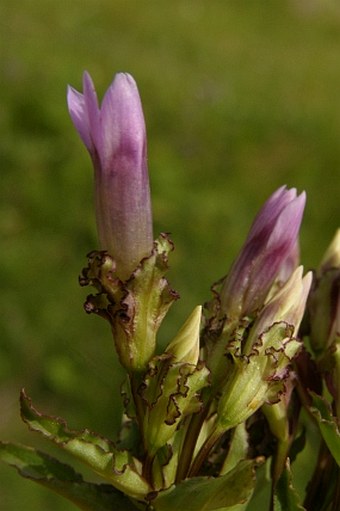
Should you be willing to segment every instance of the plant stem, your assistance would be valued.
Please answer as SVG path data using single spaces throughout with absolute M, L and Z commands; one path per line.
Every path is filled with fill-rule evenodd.
M 289 449 L 291 443 L 289 438 L 285 439 L 279 439 L 277 445 L 276 451 L 273 457 L 272 464 L 272 483 L 274 487 L 280 478 L 281 475 L 285 467 Z
M 140 383 L 140 379 L 138 374 L 134 373 L 129 375 L 130 383 L 131 387 L 131 391 L 135 407 L 136 416 L 139 429 L 142 435 L 143 430 L 144 416 L 144 408 L 143 403 L 138 391 Z
M 183 444 L 178 463 L 178 467 L 176 477 L 176 483 L 178 483 L 186 478 L 189 471 L 193 456 L 195 448 L 203 423 L 208 413 L 209 409 L 210 403 L 208 403 L 208 397 L 207 393 L 203 389 L 202 395 L 202 399 L 203 403 L 206 402 L 202 410 L 198 413 L 192 416 L 188 424 Z
M 140 433 L 143 440 L 144 441 L 144 437 L 143 433 L 144 427 L 144 417 L 145 413 L 144 404 L 141 397 L 139 393 L 139 387 L 141 382 L 141 378 L 138 373 L 134 373 L 129 375 L 130 379 L 131 391 L 133 397 L 135 408 L 137 422 Z M 144 450 L 144 460 L 143 465 L 142 474 L 145 480 L 148 481 L 151 486 L 153 486 L 152 467 L 154 459 L 154 455 L 151 456 L 147 451 L 147 449 L 144 442 L 143 446 Z
M 206 440 L 202 446 L 196 457 L 193 462 L 188 474 L 188 477 L 192 477 L 196 476 L 211 450 L 223 434 L 220 430 L 215 428 L 210 436 Z
M 176 477 L 176 484 L 186 478 L 190 467 L 194 451 L 204 418 L 203 413 L 202 414 L 194 415 L 191 419 L 187 427 L 185 438 L 183 443 L 183 447 L 179 458 L 178 467 Z
M 153 488 L 154 486 L 153 482 L 152 469 L 153 462 L 154 460 L 154 456 L 150 456 L 149 453 L 146 453 L 146 456 L 143 463 L 143 467 L 142 474 L 144 478 L 144 479 L 148 481 Z
M 321 442 L 318 459 L 314 473 L 308 485 L 306 496 L 303 506 L 310 511 L 316 511 L 337 510 L 339 507 L 333 507 L 334 505 L 338 506 L 339 502 L 335 503 L 339 497 L 339 485 L 340 471 L 323 440 Z

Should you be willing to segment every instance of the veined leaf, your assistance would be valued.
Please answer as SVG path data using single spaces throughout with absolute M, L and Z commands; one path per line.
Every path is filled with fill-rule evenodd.
M 298 495 L 295 490 L 292 483 L 292 476 L 289 464 L 287 461 L 286 467 L 281 476 L 276 486 L 274 494 L 273 505 L 273 511 L 303 511 L 306 509 L 300 504 Z
M 231 470 L 228 474 L 214 478 L 210 477 L 197 477 L 188 479 L 173 487 L 159 494 L 152 503 L 154 511 L 172 511 L 175 509 L 179 509 L 187 511 L 215 511 L 226 508 L 232 508 L 239 504 L 243 504 L 249 500 L 253 492 L 255 483 L 255 477 L 254 472 L 255 462 L 251 460 L 241 461 L 232 471 Z
M 249 447 L 248 440 L 248 434 L 244 423 L 240 423 L 234 430 L 232 436 L 231 444 L 229 449 L 228 454 L 223 464 L 220 474 L 223 475 L 227 473 L 236 466 L 238 462 L 245 458 Z
M 16 468 L 21 476 L 32 480 L 64 497 L 75 504 L 79 508 L 84 511 L 111 511 L 115 509 L 123 511 L 136 511 L 137 509 L 130 500 L 110 485 L 89 483 L 83 480 L 82 476 L 74 471 L 73 468 L 46 454 L 29 447 L 8 443 L 0 443 L 0 459 L 6 463 Z
M 87 430 L 79 431 L 70 430 L 63 419 L 40 414 L 32 405 L 30 398 L 29 399 L 23 390 L 21 396 L 21 412 L 24 422 L 28 424 L 29 428 L 40 433 L 45 437 L 51 440 L 66 451 L 71 453 L 77 458 L 89 466 L 99 475 L 109 482 L 118 489 L 131 497 L 138 499 L 143 499 L 151 490 L 147 482 L 143 479 L 138 470 L 139 463 L 138 460 L 134 459 L 128 451 L 119 451 L 112 442 Z
M 321 433 L 328 448 L 339 466 L 340 466 L 340 432 L 336 420 L 333 415 L 329 403 L 322 397 L 313 392 L 309 392 L 314 402 L 310 408 L 311 412 L 318 422 Z

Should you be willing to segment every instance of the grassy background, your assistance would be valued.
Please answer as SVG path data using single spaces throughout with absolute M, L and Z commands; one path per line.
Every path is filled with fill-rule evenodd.
M 210 283 L 224 275 L 243 240 L 254 214 L 272 191 L 283 184 L 307 190 L 308 201 L 301 236 L 302 258 L 306 267 L 316 266 L 339 221 L 340 133 L 340 5 L 334 0 L 261 0 L 256 1 L 220 0 L 73 0 L 2 0 L 0 5 L 1 91 L 0 100 L 1 206 L 0 223 L 2 243 L 0 255 L 1 306 L 0 347 L 0 438 L 50 448 L 25 429 L 18 417 L 18 392 L 24 385 L 40 409 L 66 417 L 73 428 L 87 427 L 110 436 L 117 430 L 120 408 L 115 389 L 122 376 L 117 366 L 109 331 L 99 318 L 87 317 L 81 308 L 86 292 L 78 287 L 77 276 L 84 265 L 86 253 L 97 247 L 92 200 L 92 171 L 90 161 L 70 121 L 64 100 L 67 82 L 79 89 L 84 68 L 92 74 L 101 98 L 116 71 L 129 71 L 137 79 L 144 106 L 149 138 L 149 165 L 153 197 L 155 232 L 170 231 L 177 247 L 171 262 L 170 280 L 183 298 L 175 305 L 161 334 L 165 342 L 195 305 L 208 299 Z M 0 511 L 74 510 L 73 506 L 0 466 Z

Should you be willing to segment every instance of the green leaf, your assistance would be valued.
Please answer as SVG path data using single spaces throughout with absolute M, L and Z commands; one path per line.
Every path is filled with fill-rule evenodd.
M 245 504 L 238 504 L 234 506 L 229 507 L 231 506 L 216 509 L 215 511 L 246 511 L 248 504 L 248 502 L 243 503 Z
M 273 505 L 273 511 L 304 511 L 305 509 L 300 503 L 297 493 L 293 487 L 292 482 L 292 477 L 289 464 L 287 461 L 286 467 L 281 476 L 276 486 L 274 494 Z
M 313 402 L 310 410 L 317 421 L 323 438 L 329 450 L 339 466 L 340 466 L 340 434 L 336 419 L 332 414 L 331 408 L 328 402 L 322 397 L 311 391 L 310 392 Z
M 245 423 L 241 423 L 236 427 L 232 433 L 232 438 L 229 450 L 226 458 L 223 464 L 220 474 L 223 475 L 227 473 L 236 466 L 238 462 L 245 458 L 249 447 L 248 438 L 248 434 L 245 425 Z
M 197 477 L 183 481 L 183 482 L 165 491 L 160 493 L 152 503 L 154 511 L 171 511 L 178 509 L 188 511 L 215 511 L 243 504 L 249 500 L 254 490 L 255 480 L 254 472 L 255 462 L 251 460 L 247 460 L 239 463 L 232 471 L 225 475 L 216 478 L 208 477 Z
M 138 509 L 122 494 L 109 485 L 89 483 L 84 481 L 81 475 L 75 472 L 72 467 L 61 462 L 46 454 L 31 448 L 14 444 L 0 442 L 0 459 L 6 463 L 16 468 L 21 476 L 32 480 L 64 497 L 72 502 L 84 511 L 112 511 L 112 509 L 118 509 L 122 511 L 135 511 Z
M 27 423 L 30 429 L 38 432 L 92 468 L 94 471 L 121 491 L 134 498 L 139 499 L 143 499 L 151 490 L 148 484 L 142 477 L 139 472 L 139 462 L 127 451 L 119 451 L 112 442 L 87 430 L 80 431 L 76 431 L 68 429 L 65 421 L 59 418 L 46 416 L 39 413 L 32 405 L 31 401 L 26 395 L 24 391 L 22 391 L 20 400 L 21 404 L 21 412 L 24 422 Z

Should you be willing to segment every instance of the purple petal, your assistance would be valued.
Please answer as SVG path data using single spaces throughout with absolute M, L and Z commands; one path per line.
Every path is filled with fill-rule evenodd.
M 275 279 L 279 276 L 282 265 L 286 264 L 289 257 L 297 254 L 298 234 L 302 218 L 306 197 L 304 192 L 297 198 L 295 189 L 287 190 L 286 187 L 281 187 L 269 198 L 258 214 L 250 230 L 245 244 L 226 279 L 221 292 L 222 307 L 229 316 L 251 314 L 263 304 L 266 296 Z M 286 273 L 286 279 L 290 276 Z
M 127 279 L 141 260 L 152 252 L 153 242 L 151 205 L 146 156 L 146 131 L 142 107 L 136 83 L 130 75 L 122 73 L 117 75 L 108 89 L 99 109 L 96 92 L 90 75 L 85 72 L 83 79 L 83 95 L 69 87 L 68 101 L 71 117 L 92 158 L 95 174 L 96 220 L 101 248 L 108 251 L 115 258 L 117 273 L 120 278 Z
M 89 151 L 91 152 L 93 148 L 90 132 L 90 126 L 89 121 L 84 95 L 80 93 L 73 88 L 68 85 L 67 95 L 67 99 L 69 112 L 73 122 L 82 140 Z
M 103 98 L 101 109 L 101 128 L 99 152 L 101 156 L 101 162 L 103 166 L 110 162 L 113 154 L 118 150 L 124 151 L 126 157 L 130 157 L 136 161 L 136 164 L 140 164 L 144 155 L 142 151 L 146 135 L 144 119 L 140 98 L 135 80 L 128 73 L 120 73 L 116 75 L 114 80 Z
M 90 134 L 92 143 L 92 147 L 97 147 L 100 134 L 99 124 L 100 120 L 100 113 L 99 109 L 97 96 L 93 82 L 88 72 L 84 72 L 83 79 L 83 87 L 85 103 L 90 130 Z
M 303 267 L 299 266 L 294 272 L 284 286 L 265 306 L 262 310 L 255 323 L 251 333 L 247 341 L 248 350 L 256 339 L 269 327 L 274 323 L 283 321 L 294 326 L 294 335 L 296 335 L 304 313 L 306 304 L 312 281 L 312 273 L 308 272 L 303 278 Z
M 82 140 L 93 158 L 95 155 L 99 130 L 99 111 L 97 97 L 92 80 L 89 74 L 85 71 L 83 78 L 83 86 L 84 94 L 80 93 L 68 85 L 67 97 L 69 112 L 73 122 Z
M 281 186 L 277 191 L 273 193 L 270 197 L 265 203 L 257 215 L 251 227 L 247 240 L 248 241 L 254 238 L 259 235 L 264 228 L 268 229 L 275 224 L 276 219 L 279 215 L 285 206 L 291 202 L 296 196 L 296 189 L 287 190 L 286 186 Z
M 306 195 L 304 191 L 300 195 L 290 202 L 285 205 L 276 219 L 275 225 L 268 239 L 268 247 L 272 246 L 276 247 L 277 246 L 283 245 L 282 249 L 288 247 L 286 246 L 292 247 L 297 237 L 299 231 L 303 213 L 306 200 Z

